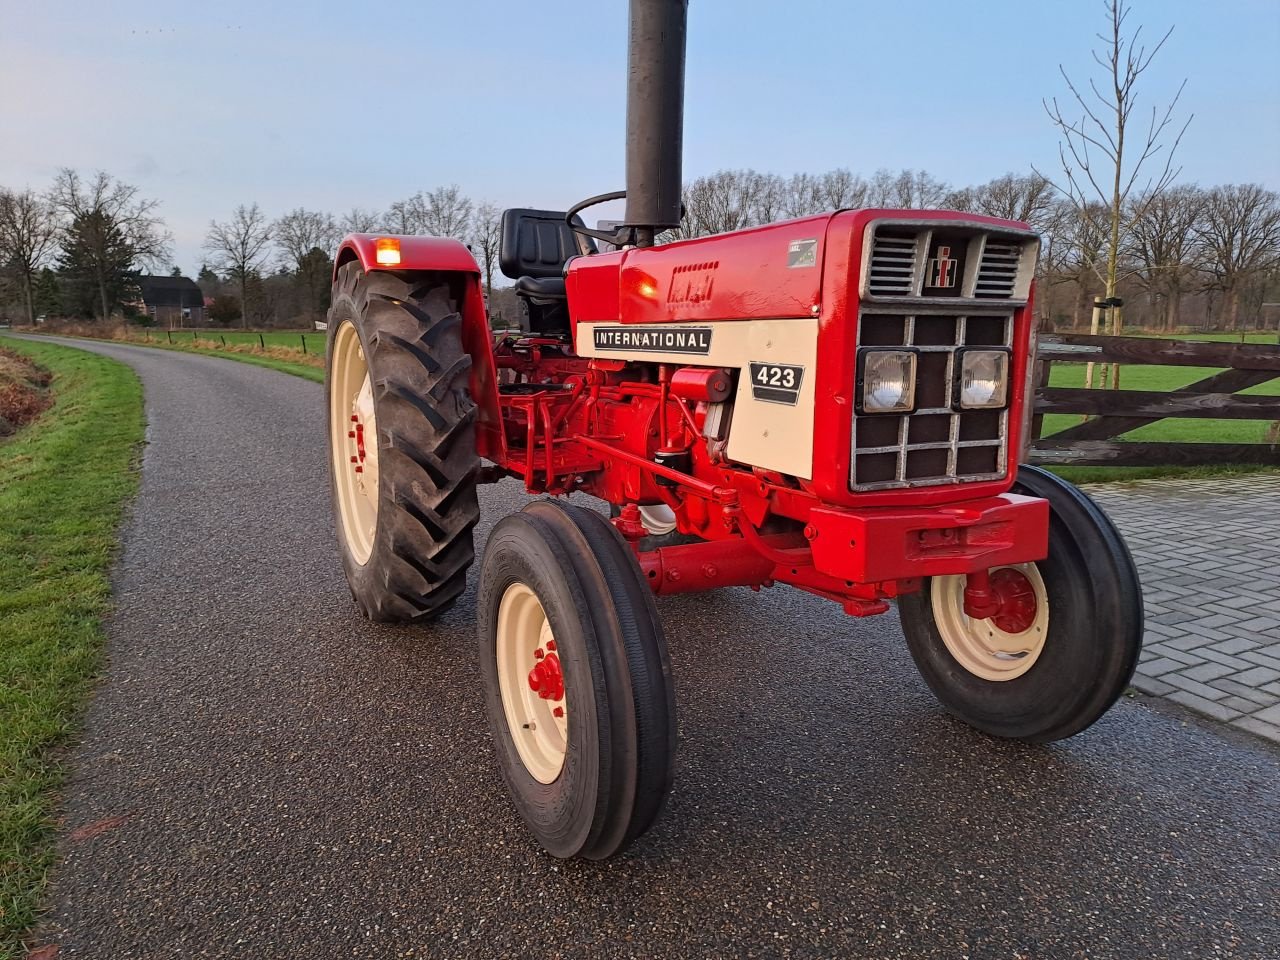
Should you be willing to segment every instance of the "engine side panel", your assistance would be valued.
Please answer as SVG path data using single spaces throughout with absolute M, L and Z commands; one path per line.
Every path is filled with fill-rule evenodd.
M 577 327 L 576 351 L 580 357 L 719 367 L 739 370 L 727 454 L 732 460 L 809 480 L 813 474 L 813 448 L 818 328 L 817 317 L 774 319 L 754 319 L 733 323 L 681 323 L 639 327 L 613 323 L 580 323 Z

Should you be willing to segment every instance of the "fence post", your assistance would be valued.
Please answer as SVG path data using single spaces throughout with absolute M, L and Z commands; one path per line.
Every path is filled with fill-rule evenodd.
M 193 344 L 198 342 L 198 336 L 197 332 L 193 329 L 192 333 L 193 339 Z
M 260 349 L 265 353 L 265 343 L 263 337 L 263 335 L 259 332 L 258 337 L 260 344 Z
M 173 342 L 172 335 L 172 331 L 168 330 L 166 332 L 168 341 L 171 346 Z
M 225 349 L 226 345 L 225 335 L 220 335 L 220 338 L 223 349 L 224 347 Z
M 306 344 L 305 335 L 300 335 L 302 346 L 302 351 L 305 356 L 307 353 L 307 348 Z

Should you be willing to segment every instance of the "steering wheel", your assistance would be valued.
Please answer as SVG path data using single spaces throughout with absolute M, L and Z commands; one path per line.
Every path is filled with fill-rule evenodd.
M 575 222 L 579 212 L 591 206 L 606 202 L 625 199 L 627 191 L 623 190 L 594 196 L 576 204 L 567 211 L 565 217 L 567 223 L 575 233 L 613 244 L 620 247 L 629 242 L 627 238 L 634 240 L 634 228 L 623 226 L 611 233 L 605 231 L 592 229 L 579 222 Z

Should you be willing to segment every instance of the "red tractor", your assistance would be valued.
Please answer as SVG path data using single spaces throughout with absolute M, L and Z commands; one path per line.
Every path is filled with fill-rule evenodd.
M 347 578 L 358 607 L 374 621 L 428 622 L 458 600 L 473 560 L 479 484 L 517 477 L 532 494 L 587 493 L 613 506 L 612 515 L 544 498 L 497 522 L 485 546 L 477 599 L 483 682 L 496 753 L 517 807 L 543 847 L 557 857 L 609 858 L 653 824 L 671 787 L 676 733 L 671 666 L 653 595 L 786 584 L 840 604 L 851 617 L 883 614 L 896 601 L 908 648 L 929 686 L 949 712 L 991 735 L 1040 743 L 1070 736 L 1092 724 L 1125 689 L 1140 651 L 1143 616 L 1138 576 L 1119 532 L 1089 497 L 1051 474 L 1023 465 L 1033 398 L 1035 236 L 1024 224 L 948 211 L 844 210 L 717 236 L 661 243 L 663 231 L 679 225 L 686 0 L 631 0 L 626 189 L 561 211 L 506 210 L 500 264 L 528 311 L 522 334 L 491 335 L 475 259 L 457 240 L 353 234 L 338 250 L 329 325 L 327 381 L 333 505 Z M 594 202 L 626 197 L 625 223 L 611 233 L 587 228 L 577 213 Z

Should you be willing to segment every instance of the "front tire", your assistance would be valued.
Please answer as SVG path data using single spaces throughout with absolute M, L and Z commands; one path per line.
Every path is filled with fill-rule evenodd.
M 1048 742 L 1068 737 L 1090 726 L 1116 701 L 1131 679 L 1140 652 L 1143 630 L 1143 603 L 1137 570 L 1120 534 L 1106 514 L 1082 491 L 1041 468 L 1022 466 L 1013 491 L 1050 501 L 1049 557 L 1040 562 L 993 569 L 992 579 L 1010 600 L 1001 615 L 985 620 L 970 619 L 963 612 L 964 576 L 927 578 L 920 592 L 900 598 L 899 610 L 908 647 L 922 676 L 944 707 L 961 720 L 991 735 L 1031 742 Z
M 354 260 L 339 269 L 328 319 L 326 377 L 331 494 L 342 560 L 353 597 L 363 613 L 376 622 L 428 621 L 448 609 L 465 589 L 466 571 L 474 559 L 473 529 L 480 516 L 476 488 L 479 464 L 475 444 L 476 408 L 469 394 L 470 357 L 461 346 L 461 320 L 443 283 L 423 275 L 364 272 Z
M 656 821 L 671 786 L 676 731 L 670 662 L 652 594 L 631 551 L 607 520 L 592 511 L 541 499 L 497 523 L 485 548 L 478 605 L 480 653 L 488 716 L 503 777 L 519 812 L 541 845 L 554 856 L 605 859 L 622 851 Z

